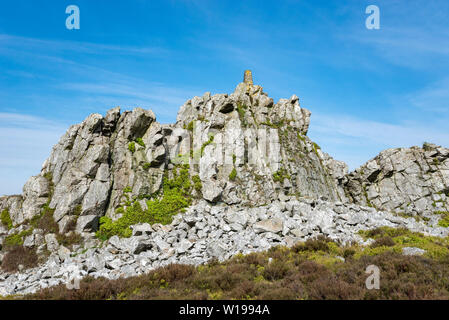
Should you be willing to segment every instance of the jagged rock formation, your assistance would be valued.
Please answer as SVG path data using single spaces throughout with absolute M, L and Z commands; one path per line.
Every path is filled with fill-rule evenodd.
M 326 154 L 306 136 L 310 120 L 310 112 L 300 107 L 299 100 L 295 95 L 288 99 L 281 99 L 276 105 L 259 86 L 241 83 L 232 95 L 220 94 L 212 96 L 208 93 L 201 97 L 195 97 L 181 106 L 175 125 L 160 125 L 151 111 L 138 108 L 121 113 L 119 108 L 111 109 L 105 117 L 94 113 L 80 124 L 72 126 L 53 149 L 40 174 L 26 182 L 23 195 L 0 199 L 0 209 L 8 208 L 14 224 L 20 224 L 38 215 L 50 196 L 49 207 L 55 210 L 54 217 L 62 232 L 76 219 L 78 231 L 93 231 L 98 225 L 98 218 L 104 215 L 114 217 L 116 209 L 123 204 L 124 189 L 131 188 L 130 197 L 143 199 L 161 191 L 164 173 L 172 171 L 176 162 L 182 160 L 190 165 L 190 176 L 199 176 L 202 184 L 201 197 L 214 203 L 262 205 L 288 194 L 293 194 L 336 201 L 345 199 L 342 183 L 347 169 L 344 163 L 334 160 Z
M 80 274 L 113 278 L 143 273 L 161 265 L 175 262 L 201 264 L 214 257 L 225 259 L 237 253 L 264 250 L 277 244 L 288 245 L 322 234 L 344 242 L 354 241 L 364 243 L 357 231 L 383 226 L 401 227 L 439 237 L 447 237 L 449 230 L 439 223 L 443 216 L 449 216 L 449 149 L 427 144 L 420 148 L 387 150 L 348 175 L 346 163 L 332 159 L 307 137 L 311 113 L 300 106 L 298 97 L 294 95 L 289 99 L 280 99 L 276 104 L 258 85 L 253 85 L 251 73 L 246 71 L 244 79 L 231 94 L 205 94 L 187 101 L 180 109 L 175 124 L 160 125 L 152 111 L 139 108 L 122 113 L 117 106 L 105 115 L 93 114 L 81 123 L 71 127 L 52 150 L 39 175 L 30 178 L 23 188 L 23 195 L 0 197 L 0 249 L 6 240 L 34 249 L 40 255 L 50 254 L 46 262 L 37 268 L 14 275 L 0 273 L 0 294 L 25 293 L 66 280 L 65 275 L 75 268 Z M 115 223 L 130 213 L 147 214 L 163 201 L 166 192 L 175 187 L 180 189 L 166 205 L 173 214 L 188 206 L 186 213 L 164 220 L 166 224 L 134 222 L 123 238 L 113 236 L 103 243 L 94 236 L 103 216 Z M 82 241 L 69 248 L 60 241 L 78 234 L 82 235 Z M 46 231 L 35 222 L 43 218 L 50 224 L 52 220 L 57 226 Z M 422 216 L 426 219 L 417 219 L 403 216 Z M 0 263 L 5 256 L 0 251 Z
M 379 155 L 348 175 L 346 189 L 350 199 L 356 204 L 367 205 L 384 210 L 409 215 L 431 216 L 435 211 L 444 212 L 449 211 L 448 197 L 449 193 L 449 149 L 426 143 L 422 148 L 415 147 L 384 150 Z

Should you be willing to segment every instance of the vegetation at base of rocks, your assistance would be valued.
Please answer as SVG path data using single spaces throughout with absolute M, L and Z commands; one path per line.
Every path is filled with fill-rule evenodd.
M 136 149 L 135 142 L 130 142 L 128 145 L 128 150 L 133 153 L 137 150 Z
M 367 254 L 356 257 L 361 250 L 358 246 L 342 246 L 325 237 L 319 237 L 296 245 L 291 248 L 277 246 L 266 251 L 245 255 L 239 254 L 220 264 L 216 259 L 204 265 L 196 266 L 173 264 L 153 270 L 147 274 L 130 278 L 113 280 L 86 278 L 81 281 L 79 290 L 68 290 L 64 284 L 54 287 L 44 289 L 34 294 L 16 298 L 32 299 L 109 300 L 181 299 L 209 299 L 282 300 L 361 299 L 449 299 L 449 259 L 434 259 L 418 256 L 406 256 L 393 251 L 386 251 L 373 255 Z M 379 290 L 367 290 L 365 269 L 370 265 L 377 265 L 382 271 L 382 282 Z M 392 239 L 405 236 L 404 231 L 393 232 L 387 229 L 378 229 L 369 234 L 375 237 L 385 237 L 387 233 Z
M 74 244 L 75 245 L 80 244 L 82 241 L 82 236 L 77 233 L 73 231 L 71 231 L 65 234 L 58 233 L 56 236 L 58 243 L 63 246 L 67 248 L 72 248 Z
M 46 204 L 42 207 L 41 212 L 30 220 L 25 221 L 21 226 L 28 226 L 25 230 L 8 235 L 4 240 L 2 251 L 4 255 L 1 265 L 2 269 L 7 272 L 16 272 L 21 264 L 24 269 L 35 267 L 41 260 L 45 260 L 45 251 L 38 256 L 36 252 L 36 248 L 27 248 L 23 246 L 26 237 L 32 235 L 35 229 L 41 229 L 44 235 L 51 233 L 55 234 L 59 244 L 69 248 L 74 244 L 78 244 L 82 241 L 82 237 L 78 234 L 74 232 L 76 225 L 76 221 L 82 210 L 81 204 L 74 208 L 73 214 L 75 218 L 68 225 L 66 232 L 70 231 L 66 234 L 60 233 L 58 224 L 54 221 L 54 209 L 50 208 L 50 204 L 54 189 L 51 171 L 43 175 L 49 182 L 50 190 L 48 199 Z
M 27 229 L 29 230 L 25 230 L 19 233 L 14 233 L 5 237 L 3 245 L 4 246 L 8 249 L 6 251 L 10 250 L 9 249 L 8 247 L 19 246 L 23 244 L 24 242 L 24 238 L 30 235 L 32 235 L 31 234 L 33 230 L 31 229 Z
M 53 215 L 55 210 L 50 208 L 49 205 L 45 205 L 39 215 L 33 217 L 30 223 L 31 226 L 36 229 L 42 229 L 44 232 L 44 234 L 53 233 L 57 234 L 59 231 L 59 227 L 57 223 L 55 221 Z
M 430 221 L 430 218 L 417 214 L 415 215 L 411 213 L 407 213 L 402 211 L 392 211 L 391 214 L 405 218 L 411 218 L 415 219 L 416 222 L 424 221 L 426 222 Z M 371 206 L 373 205 L 370 202 Z
M 385 244 L 379 246 L 373 245 L 364 249 L 363 251 L 357 253 L 356 256 L 366 255 L 374 255 L 388 251 L 399 253 L 401 253 L 404 247 L 415 247 L 425 250 L 424 256 L 429 258 L 441 260 L 442 259 L 449 259 L 449 237 L 443 238 L 438 237 L 426 236 L 420 233 L 412 232 L 405 228 L 397 228 L 383 227 L 367 231 L 360 231 L 360 235 L 366 239 L 371 238 L 375 240 L 375 242 Z M 389 240 L 384 239 L 389 237 L 394 243 L 394 244 Z
M 233 181 L 235 180 L 237 176 L 237 172 L 235 168 L 235 166 L 229 175 L 229 180 Z
M 442 227 L 448 228 L 449 226 L 449 212 L 445 211 L 436 211 L 435 214 L 439 214 L 442 215 L 442 218 L 439 220 L 438 225 Z
M 370 246 L 370 248 L 387 247 L 391 247 L 396 245 L 396 244 L 392 238 L 388 236 L 384 236 L 375 240 Z
M 139 223 L 148 223 L 153 224 L 157 223 L 164 224 L 169 224 L 173 221 L 173 216 L 181 212 L 192 203 L 191 193 L 192 189 L 192 185 L 189 174 L 189 165 L 184 165 L 179 168 L 179 174 L 176 169 L 173 172 L 173 178 L 169 180 L 167 172 L 163 180 L 163 193 L 161 197 L 156 197 L 146 202 L 147 206 L 145 211 L 137 200 L 131 204 L 120 207 L 116 212 L 123 214 L 120 218 L 114 221 L 107 216 L 100 218 L 100 227 L 96 234 L 99 239 L 105 240 L 115 235 L 122 237 L 129 237 L 133 234 L 130 226 Z M 197 180 L 193 186 L 195 188 L 199 188 Z
M 192 177 L 192 180 L 194 184 L 194 189 L 199 193 L 201 193 L 202 189 L 202 183 L 200 177 L 197 175 L 196 175 Z
M 82 237 L 78 234 L 74 232 L 76 226 L 76 222 L 78 217 L 81 213 L 82 209 L 81 204 L 75 208 L 73 213 L 74 217 L 63 232 L 59 232 L 59 227 L 55 220 L 53 215 L 55 210 L 50 208 L 48 205 L 45 205 L 40 214 L 34 217 L 30 222 L 32 229 L 42 229 L 44 234 L 48 234 L 52 233 L 56 235 L 57 240 L 59 244 L 64 246 L 70 249 L 73 245 L 81 243 Z
M 276 182 L 282 182 L 286 179 L 290 179 L 291 178 L 289 174 L 288 173 L 285 168 L 282 168 L 273 174 L 273 180 Z
M 13 223 L 9 213 L 9 211 L 8 209 L 4 209 L 1 213 L 0 218 L 1 223 L 6 227 L 8 228 L 8 230 L 12 229 L 13 227 Z
M 22 265 L 24 269 L 32 268 L 38 265 L 38 257 L 35 249 L 27 248 L 20 245 L 13 245 L 7 252 L 3 258 L 1 266 L 2 270 L 6 272 L 14 272 L 18 270 L 20 265 Z
M 142 138 L 137 138 L 135 141 L 136 143 L 143 147 L 145 147 L 145 144 Z

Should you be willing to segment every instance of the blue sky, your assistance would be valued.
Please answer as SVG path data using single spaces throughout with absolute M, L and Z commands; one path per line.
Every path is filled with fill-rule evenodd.
M 91 113 L 103 113 L 116 105 L 128 110 L 137 106 L 152 109 L 161 123 L 175 122 L 178 107 L 192 97 L 208 91 L 215 93 L 231 93 L 242 78 L 243 70 L 252 69 L 255 83 L 276 100 L 298 94 L 302 106 L 312 111 L 309 136 L 336 159 L 345 160 L 352 170 L 387 148 L 420 145 L 426 140 L 449 147 L 449 27 L 449 1 L 414 1 L 377 0 L 241 1 L 160 1 L 130 0 L 126 1 L 86 0 L 17 0 L 0 2 L 0 194 L 18 194 L 29 176 L 39 173 L 42 163 L 49 155 L 52 147 L 70 125 L 81 121 Z M 380 30 L 369 30 L 365 28 L 366 8 L 370 3 L 380 7 Z M 81 30 L 67 30 L 65 7 L 77 4 L 81 14 Z

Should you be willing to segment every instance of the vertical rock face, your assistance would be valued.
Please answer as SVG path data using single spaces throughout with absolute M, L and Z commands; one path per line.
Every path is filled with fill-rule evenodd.
M 196 97 L 186 102 L 180 109 L 175 127 L 189 129 L 178 139 L 190 139 L 193 143 L 194 154 L 200 145 L 207 144 L 199 156 L 198 167 L 191 163 L 191 168 L 199 174 L 203 185 L 203 194 L 207 200 L 214 201 L 218 199 L 228 204 L 243 203 L 254 205 L 264 204 L 283 195 L 294 194 L 318 198 L 323 197 L 329 200 L 343 200 L 344 193 L 338 178 L 343 179 L 346 172 L 346 164 L 334 160 L 324 153 L 306 136 L 310 121 L 310 112 L 300 107 L 298 97 L 294 95 L 289 99 L 281 99 L 276 105 L 259 86 L 252 85 L 248 83 L 240 83 L 231 95 L 220 94 L 212 96 L 208 93 L 201 97 Z M 206 144 L 213 137 L 212 143 Z M 249 78 L 245 75 L 245 81 Z
M 436 211 L 449 211 L 449 149 L 426 143 L 422 148 L 415 147 L 409 148 L 390 149 L 382 152 L 376 157 L 365 164 L 355 171 L 348 175 L 346 186 L 348 196 L 355 203 L 372 206 L 376 208 L 411 215 L 421 215 L 430 214 Z

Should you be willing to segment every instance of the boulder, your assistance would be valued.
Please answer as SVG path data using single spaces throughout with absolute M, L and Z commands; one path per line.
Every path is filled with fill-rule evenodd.
M 254 231 L 257 233 L 267 232 L 278 233 L 282 231 L 283 229 L 283 222 L 282 220 L 277 218 L 272 218 L 274 219 L 267 219 L 262 221 L 256 222 L 253 226 Z

